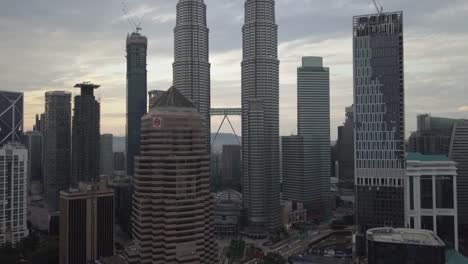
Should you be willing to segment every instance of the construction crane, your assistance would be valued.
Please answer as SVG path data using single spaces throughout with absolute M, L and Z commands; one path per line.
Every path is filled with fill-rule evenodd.
M 383 6 L 376 0 L 372 0 L 375 7 L 379 15 L 382 14 L 383 10 Z
M 131 16 L 128 8 L 124 1 L 121 1 L 122 10 L 124 14 L 132 29 L 133 30 L 137 33 L 142 30 L 141 25 L 141 23 L 136 24 L 134 17 Z

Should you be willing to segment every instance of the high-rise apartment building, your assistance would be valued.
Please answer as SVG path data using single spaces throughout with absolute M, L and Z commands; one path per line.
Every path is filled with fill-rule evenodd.
M 10 142 L 21 142 L 22 138 L 23 128 L 23 117 L 24 101 L 24 97 L 23 93 L 4 91 L 0 91 L 0 147 Z
M 103 134 L 102 136 L 101 134 L 100 145 L 100 175 L 112 176 L 114 174 L 113 171 L 113 161 L 114 157 L 113 148 L 113 135 L 111 134 Z
M 214 241 L 213 211 L 214 201 L 210 191 L 210 166 L 209 151 L 205 142 L 205 128 L 206 124 L 203 115 L 199 113 L 193 104 L 173 87 L 161 97 L 146 116 L 142 117 L 141 153 L 136 159 L 134 182 L 133 209 L 133 222 L 132 231 L 135 246 L 126 254 L 130 263 L 142 263 L 163 264 L 167 263 L 208 264 L 215 263 L 217 256 Z
M 0 148 L 0 237 L 0 247 L 7 242 L 14 244 L 18 243 L 24 238 L 28 236 L 27 217 L 28 213 L 27 206 L 28 182 L 27 175 L 28 153 L 27 149 L 22 145 L 18 143 L 9 143 Z
M 354 185 L 354 129 L 353 131 L 354 115 L 353 106 L 351 106 L 346 108 L 346 118 L 345 122 L 342 126 L 338 127 L 338 139 L 336 145 L 336 159 L 338 163 L 338 175 L 339 181 L 345 189 Z
M 76 187 L 79 182 L 99 181 L 100 149 L 100 103 L 95 99 L 94 90 L 101 86 L 90 83 L 81 83 L 74 86 L 81 89 L 81 94 L 75 97 L 72 133 L 72 175 L 71 184 Z
M 459 229 L 459 238 L 461 245 L 461 249 L 468 253 L 468 120 L 461 120 L 455 123 L 453 130 L 452 139 L 450 144 L 449 153 L 449 158 L 457 163 L 458 175 L 457 182 L 458 217 Z
M 265 230 L 270 230 L 278 228 L 280 224 L 280 158 L 279 135 L 279 71 L 278 48 L 278 27 L 275 21 L 275 0 L 245 0 L 245 19 L 243 29 L 243 46 L 242 77 L 242 137 L 243 205 L 247 212 L 249 231 L 252 235 L 257 234 L 261 236 L 266 235 Z
M 127 62 L 127 120 L 126 129 L 127 175 L 133 175 L 134 169 L 134 157 L 139 154 L 140 149 L 139 145 L 141 118 L 147 111 L 147 51 L 148 41 L 146 37 L 142 35 L 137 31 L 127 36 L 126 42 Z
M 59 211 L 59 203 L 60 191 L 68 188 L 70 184 L 71 174 L 71 93 L 62 91 L 45 92 L 45 112 L 43 120 L 43 156 L 44 198 L 49 212 L 53 213 Z
M 206 142 L 210 146 L 210 115 L 209 113 L 211 105 L 210 90 L 210 73 L 209 52 L 209 29 L 207 28 L 206 7 L 203 0 L 179 0 L 177 6 L 176 26 L 174 30 L 174 52 L 173 75 L 173 85 L 187 98 L 194 104 L 196 108 L 204 117 L 206 124 L 205 128 Z
M 44 114 L 36 114 L 35 119 L 35 124 L 33 126 L 33 131 L 36 132 L 42 132 L 43 130 L 44 118 Z
M 43 181 L 42 156 L 42 140 L 43 138 L 42 133 L 34 131 L 29 131 L 24 134 L 24 139 L 23 141 L 28 151 L 28 183 L 35 182 L 41 183 Z
M 104 257 L 113 256 L 114 249 L 113 230 L 114 223 L 113 190 L 107 187 L 105 181 L 100 183 L 79 183 L 78 188 L 66 190 L 60 192 L 60 229 L 59 264 L 83 264 Z
M 404 227 L 404 198 L 405 152 L 404 146 L 405 138 L 404 83 L 403 28 L 403 12 L 390 12 L 377 14 L 358 16 L 354 17 L 353 32 L 354 92 L 355 173 L 357 217 L 357 223 L 363 235 L 367 229 L 376 227 L 389 226 Z
M 283 199 L 295 202 L 303 203 L 308 212 L 325 218 L 329 209 L 330 193 L 329 195 L 331 171 L 330 116 L 330 81 L 329 68 L 323 67 L 323 59 L 319 57 L 303 57 L 302 66 L 298 68 L 297 73 L 298 86 L 297 91 L 298 125 L 298 136 L 283 137 Z

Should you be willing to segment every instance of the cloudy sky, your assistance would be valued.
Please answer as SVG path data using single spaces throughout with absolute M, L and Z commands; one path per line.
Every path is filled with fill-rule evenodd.
M 83 81 L 92 81 L 103 86 L 97 93 L 102 103 L 102 132 L 125 135 L 125 37 L 132 30 L 123 13 L 120 0 L 86 0 L 74 1 L 52 0 L 0 0 L 0 58 L 0 75 L 1 89 L 25 92 L 25 129 L 31 129 L 35 114 L 44 111 L 44 92 L 50 90 L 72 90 L 73 84 Z M 415 114 L 424 113 L 449 117 L 468 118 L 468 20 L 468 0 L 380 0 L 387 11 L 404 10 L 405 28 L 405 73 L 407 131 L 415 130 Z M 281 134 L 286 135 L 296 132 L 296 70 L 302 56 L 323 56 L 325 65 L 331 68 L 332 139 L 336 138 L 336 127 L 342 123 L 344 118 L 344 108 L 352 103 L 352 16 L 375 12 L 371 0 L 277 0 L 277 22 L 279 26 L 281 73 Z M 208 20 L 210 31 L 210 60 L 212 64 L 212 107 L 234 107 L 240 105 L 241 28 L 243 23 L 243 0 L 204 0 L 208 7 Z M 149 39 L 148 64 L 148 89 L 167 89 L 172 82 L 173 40 L 176 0 L 126 0 L 131 16 L 142 24 L 143 32 Z M 213 131 L 220 124 L 217 118 L 213 123 Z M 240 120 L 234 118 L 235 125 L 239 131 Z

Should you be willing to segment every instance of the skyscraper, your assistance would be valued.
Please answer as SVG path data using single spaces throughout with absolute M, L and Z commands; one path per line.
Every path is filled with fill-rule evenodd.
M 227 187 L 235 189 L 240 191 L 241 183 L 241 145 L 223 145 L 222 151 L 221 166 L 221 175 L 222 183 L 223 187 Z
M 217 256 L 214 241 L 213 209 L 214 201 L 210 191 L 210 167 L 209 151 L 205 142 L 205 120 L 190 101 L 172 87 L 160 98 L 150 111 L 142 120 L 141 153 L 136 159 L 133 204 L 133 223 L 132 230 L 135 247 L 127 255 L 129 263 L 150 263 L 155 264 L 176 263 L 199 264 L 197 263 L 214 264 Z
M 108 188 L 105 182 L 99 183 L 79 183 L 78 188 L 66 190 L 60 192 L 60 241 L 59 252 L 60 264 L 77 264 L 88 263 L 101 257 L 108 257 L 113 255 L 113 246 L 114 209 L 113 204 L 114 194 L 112 189 Z
M 357 223 L 363 235 L 367 229 L 376 227 L 389 226 L 404 227 L 404 200 L 405 152 L 404 148 L 405 134 L 403 40 L 403 12 L 397 12 L 386 13 L 358 16 L 354 17 L 353 31 L 354 81 L 354 95 L 355 117 L 354 123 L 355 135 L 355 173 L 357 217 Z
M 449 158 L 457 163 L 458 174 L 457 181 L 457 189 L 458 211 L 459 236 L 461 244 L 461 248 L 466 251 L 468 251 L 468 120 L 460 120 L 455 124 L 450 145 Z
M 72 179 L 71 184 L 76 187 L 79 182 L 99 181 L 99 175 L 100 141 L 100 103 L 94 98 L 94 90 L 101 86 L 88 83 L 75 84 L 75 87 L 81 89 L 81 95 L 75 96 L 72 136 Z
M 7 242 L 15 244 L 19 242 L 24 238 L 28 236 L 27 217 L 28 213 L 27 206 L 28 183 L 27 178 L 27 173 L 28 153 L 26 148 L 22 145 L 18 143 L 8 143 L 0 149 L 0 210 L 0 247 Z
M 428 114 L 423 114 L 417 116 L 417 131 L 412 133 L 409 138 L 408 146 L 409 152 L 416 152 L 428 155 L 448 155 L 454 126 L 458 120 L 454 119 L 438 117 L 433 117 Z
M 279 123 L 279 71 L 277 26 L 275 22 L 275 0 L 245 0 L 245 23 L 243 27 L 243 60 L 241 64 L 242 68 L 242 141 L 243 191 L 243 204 L 247 212 L 248 222 L 251 233 L 256 233 L 260 235 L 265 235 L 264 229 L 275 229 L 279 227 L 280 219 L 280 174 Z
M 24 143 L 28 151 L 28 183 L 35 182 L 39 183 L 43 181 L 42 156 L 42 142 L 43 138 L 40 132 L 33 131 L 29 131 L 24 134 Z
M 4 91 L 0 91 L 0 146 L 2 146 L 9 142 L 21 142 L 23 130 L 23 113 L 24 97 L 23 93 Z
M 329 190 L 331 173 L 330 118 L 330 81 L 329 68 L 323 67 L 323 59 L 319 57 L 303 57 L 302 66 L 298 68 L 297 73 L 298 86 L 297 91 L 298 125 L 298 136 L 283 137 L 283 198 L 290 201 L 302 203 L 309 213 L 324 219 L 328 212 L 330 197 Z
M 353 106 L 351 106 L 346 108 L 346 119 L 343 125 L 338 128 L 338 139 L 336 145 L 336 153 L 338 164 L 338 175 L 339 181 L 344 187 L 348 188 L 354 185 L 354 131 L 353 127 L 354 119 L 354 113 Z
M 101 134 L 100 145 L 100 175 L 113 176 L 113 160 L 114 156 L 113 149 L 113 135 L 111 134 L 103 134 L 102 136 Z
M 206 124 L 205 128 L 206 141 L 209 146 L 210 140 L 210 117 L 209 113 L 211 104 L 210 99 L 210 74 L 209 51 L 209 29 L 207 28 L 206 11 L 206 6 L 203 0 L 179 0 L 177 6 L 177 11 L 176 26 L 174 30 L 174 52 L 173 75 L 173 84 L 181 93 L 193 103 L 198 111 L 202 114 Z
M 60 91 L 45 92 L 45 112 L 43 122 L 43 155 L 44 189 L 44 196 L 49 212 L 53 213 L 59 211 L 59 201 L 60 191 L 68 188 L 70 184 L 71 174 L 71 93 Z
M 126 41 L 127 61 L 127 123 L 126 128 L 127 174 L 132 176 L 134 172 L 134 157 L 139 154 L 140 149 L 139 145 L 141 117 L 147 112 L 147 51 L 148 41 L 146 37 L 136 32 L 134 32 L 128 36 Z

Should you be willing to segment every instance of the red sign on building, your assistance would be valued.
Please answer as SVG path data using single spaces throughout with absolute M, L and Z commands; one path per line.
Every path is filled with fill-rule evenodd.
M 162 119 L 159 117 L 153 117 L 153 127 L 157 128 L 161 128 Z

